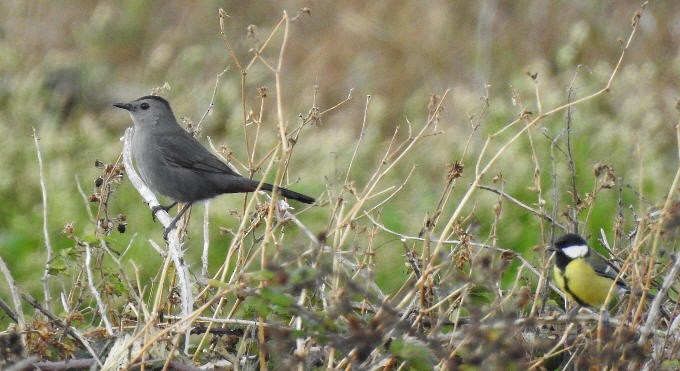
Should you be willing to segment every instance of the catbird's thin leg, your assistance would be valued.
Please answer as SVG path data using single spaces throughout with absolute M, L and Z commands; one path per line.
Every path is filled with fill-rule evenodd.
M 171 204 L 165 206 L 161 205 L 154 206 L 151 210 L 152 216 L 153 221 L 155 222 L 156 218 L 156 214 L 159 210 L 163 210 L 167 212 L 169 212 L 167 211 L 179 203 L 176 201 Z
M 171 222 L 165 229 L 163 233 L 163 237 L 166 241 L 167 240 L 167 236 L 170 231 L 175 228 L 176 225 L 178 221 L 193 203 L 189 202 L 184 205 L 180 211 Z

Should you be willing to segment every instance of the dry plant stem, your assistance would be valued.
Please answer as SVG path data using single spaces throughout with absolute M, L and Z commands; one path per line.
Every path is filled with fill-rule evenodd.
M 272 157 L 274 156 L 275 152 L 279 151 L 278 147 L 274 146 L 276 147 L 271 148 L 265 155 L 261 156 L 261 158 L 257 163 L 253 163 L 252 167 L 253 168 L 249 169 L 250 174 L 252 174 L 256 171 L 260 169 L 267 161 L 271 161 Z M 253 145 L 255 146 L 258 144 L 256 143 Z M 259 126 L 258 129 L 259 131 Z M 257 132 L 256 135 L 257 137 Z M 278 146 L 278 141 L 277 144 Z
M 127 275 L 123 267 L 121 260 L 130 249 L 136 236 L 137 235 L 133 235 L 128 244 L 125 250 L 119 255 L 112 252 L 104 239 L 100 237 L 99 239 L 100 245 L 106 253 L 113 261 L 118 269 L 119 275 L 121 282 L 125 283 L 130 294 L 133 300 L 134 300 L 138 303 L 142 302 L 141 296 L 137 295 L 132 284 Z
M 571 219 L 575 222 L 570 231 L 578 234 L 578 224 L 577 219 L 579 199 L 578 190 L 576 186 L 576 174 L 575 163 L 573 157 L 571 138 L 572 112 L 572 108 L 571 106 L 567 108 L 566 117 L 566 133 L 567 155 L 568 163 L 570 174 L 570 178 L 571 192 L 573 200 L 573 205 Z M 567 99 L 568 103 L 572 101 L 573 89 L 573 85 L 577 76 L 578 70 L 574 74 L 568 90 Z M 586 224 L 588 218 L 586 216 Z
M 673 264 L 672 268 L 668 272 L 665 277 L 661 288 L 657 293 L 650 307 L 646 322 L 641 328 L 640 331 L 641 336 L 638 340 L 638 345 L 642 346 L 653 331 L 656 325 L 661 308 L 661 303 L 671 286 L 676 282 L 676 278 L 680 269 L 680 253 L 677 253 L 672 256 Z
M 353 89 L 354 88 L 350 88 L 347 97 L 333 106 L 319 113 L 319 116 L 322 117 L 326 114 L 336 109 L 351 100 Z M 370 95 L 366 96 L 370 98 Z
M 552 254 L 551 255 L 541 254 L 543 257 L 541 265 L 540 274 L 537 281 L 537 286 L 535 290 L 534 297 L 528 317 L 534 317 L 538 313 L 542 313 L 546 302 L 548 293 L 547 288 L 552 286 L 549 283 L 549 278 Z M 564 294 L 560 292 L 559 294 L 564 298 Z M 541 308 L 538 307 L 540 304 Z
M 543 196 L 543 189 L 541 179 L 541 175 L 542 171 L 540 163 L 538 159 L 539 155 L 534 144 L 533 137 L 530 129 L 527 134 L 530 143 L 532 154 L 532 160 L 534 164 L 533 189 L 536 192 L 537 196 L 536 204 L 541 215 L 547 215 L 545 207 L 546 203 Z M 541 231 L 541 236 L 544 237 L 545 235 L 545 223 L 539 223 Z M 536 93 L 538 96 L 538 82 L 535 83 L 536 89 Z M 537 105 L 540 107 L 541 105 L 540 100 L 537 96 Z M 540 112 L 542 108 L 538 108 Z
M 511 254 L 522 263 L 522 266 L 526 268 L 540 279 L 546 279 L 546 265 L 540 271 L 532 265 L 518 253 L 510 249 L 505 249 L 486 244 L 471 242 L 468 244 L 474 247 L 487 249 L 501 253 Z M 386 232 L 398 236 L 403 241 L 411 240 L 420 241 L 428 241 L 445 245 L 458 245 L 462 242 L 459 240 L 431 240 L 424 238 L 402 234 L 395 231 L 391 230 L 380 223 L 368 214 L 364 214 L 374 225 Z M 563 298 L 566 300 L 566 296 L 554 284 L 550 283 L 549 286 Z M 403 308 L 408 300 L 408 296 L 403 299 L 401 303 L 395 306 L 397 308 Z M 439 269 L 441 265 L 430 268 L 433 272 Z M 391 297 L 395 297 L 395 295 L 391 295 Z
M 167 279 L 168 271 L 172 260 L 169 255 L 166 254 L 164 260 L 163 266 L 160 274 L 158 280 L 158 286 L 156 290 L 155 298 L 153 303 L 152 312 L 155 316 L 162 308 L 163 296 L 165 291 L 164 286 Z M 151 245 L 155 245 L 155 242 L 149 241 Z
M 135 275 L 136 293 L 137 297 L 141 298 L 145 297 L 145 291 L 141 282 L 139 267 L 136 264 L 132 263 L 132 266 L 134 270 Z M 152 317 L 148 309 L 149 309 L 145 302 L 139 299 L 136 303 L 138 305 L 134 309 L 144 321 L 148 321 Z
M 478 184 L 477 187 L 481 189 L 489 191 L 498 195 L 510 201 L 514 204 L 522 208 L 555 226 L 565 231 L 568 229 L 543 211 L 535 209 L 523 203 L 519 200 L 510 195 L 503 191 L 484 185 Z
M 234 291 L 236 288 L 231 288 L 227 289 L 220 289 L 214 296 L 210 298 L 201 306 L 187 316 L 182 315 L 179 320 L 166 328 L 153 334 L 152 336 L 144 341 L 141 349 L 130 358 L 130 363 L 134 363 L 148 351 L 150 347 L 157 343 L 162 338 L 169 335 L 173 332 L 182 332 L 182 329 L 190 327 L 195 320 L 200 317 L 200 314 L 212 307 L 217 300 Z M 146 328 L 152 327 L 155 323 L 155 321 L 148 321 L 143 329 L 140 329 L 140 335 L 146 332 Z M 131 342 L 135 340 L 136 339 L 132 339 Z
M 429 227 L 424 226 L 424 231 L 426 227 L 425 239 L 423 244 L 424 248 L 420 258 L 424 261 L 430 261 L 431 257 L 431 243 L 432 232 L 439 223 L 442 214 L 442 211 L 446 205 L 455 186 L 458 178 L 454 177 L 449 177 L 434 210 L 431 222 Z M 466 140 L 465 144 L 458 163 L 462 166 L 469 150 L 474 136 L 480 126 L 481 120 L 486 114 L 488 107 L 488 97 L 485 97 L 483 106 L 479 114 L 475 115 L 475 120 L 472 124 L 472 129 Z M 452 164 L 455 166 L 458 164 Z
M 647 243 L 649 238 L 651 238 L 651 234 L 647 234 L 643 237 L 643 233 L 636 233 L 635 237 L 632 243 L 632 251 L 622 263 L 620 271 L 623 272 L 630 270 L 637 274 L 637 277 L 643 277 L 641 280 L 642 282 L 643 290 L 648 290 L 651 286 L 651 282 L 645 282 L 646 278 L 642 276 L 648 273 L 642 274 L 636 270 L 636 266 L 634 262 L 640 261 L 641 252 L 641 248 Z M 637 303 L 632 300 L 628 300 L 627 313 L 633 313 L 631 323 L 638 325 L 642 320 L 645 300 L 641 300 Z M 648 255 L 651 257 L 655 257 L 655 252 Z M 655 263 L 653 258 L 648 261 Z M 654 274 L 653 270 L 650 274 Z M 649 230 L 650 233 L 654 231 Z M 637 307 L 634 310 L 633 307 Z
M 537 109 L 538 112 L 542 112 L 543 110 L 539 85 L 539 81 L 537 77 L 532 79 L 534 83 L 534 90 L 536 103 Z
M 663 208 L 660 214 L 660 218 L 656 223 L 653 237 L 652 248 L 650 254 L 651 257 L 656 257 L 657 253 L 661 230 L 665 220 L 665 217 L 668 213 L 680 183 L 680 166 L 679 166 L 668 192 Z M 646 332 L 645 335 L 649 333 L 651 327 L 656 322 L 654 317 L 658 316 L 660 308 L 660 300 L 665 296 L 665 292 L 661 292 L 664 288 L 669 289 L 677 273 L 680 257 L 676 253 L 673 266 L 666 276 L 661 290 L 657 294 L 654 300 L 645 324 L 643 328 Z M 650 259 L 645 274 L 644 288 L 650 288 L 654 275 L 654 259 Z M 676 138 L 678 149 L 678 158 L 680 163 L 680 124 L 676 124 Z M 642 302 L 637 307 L 636 315 L 642 311 Z
M 360 132 L 358 137 L 356 143 L 353 153 L 348 166 L 345 178 L 344 184 L 348 184 L 350 173 L 360 145 L 365 135 L 365 130 L 367 119 L 367 115 L 369 107 L 371 100 L 371 95 L 367 95 L 366 98 L 364 110 Z
M 253 165 L 250 158 L 253 158 L 252 150 L 250 147 L 250 141 L 248 137 L 247 119 L 248 115 L 247 111 L 246 94 L 246 71 L 241 70 L 241 92 L 242 100 L 241 98 L 242 116 L 242 124 L 246 154 L 246 158 L 248 159 L 248 168 L 251 175 L 252 173 Z
M 0 300 L 0 309 L 5 312 L 5 313 L 10 320 L 18 324 L 19 320 L 17 313 L 11 308 L 7 302 L 5 302 L 1 297 Z M 0 271 L 3 271 L 2 264 L 4 264 L 4 262 L 0 262 Z M 19 330 L 22 327 L 18 326 Z
M 295 355 L 301 359 L 307 359 L 307 355 L 305 351 L 305 339 L 301 337 L 296 340 L 296 348 Z M 302 290 L 299 296 L 297 303 L 300 308 L 304 307 L 307 295 L 307 290 L 306 288 Z M 293 325 L 296 331 L 302 331 L 302 316 L 295 316 L 293 320 Z M 298 370 L 303 371 L 303 362 L 298 363 Z M 264 327 L 260 327 L 260 331 L 264 329 Z
M 357 201 L 343 218 L 339 219 L 336 227 L 340 234 L 339 238 L 334 241 L 336 246 L 342 246 L 349 234 L 350 230 L 350 221 L 355 220 L 361 211 L 363 206 L 368 199 L 372 197 L 375 188 L 383 177 L 392 170 L 392 169 L 413 147 L 424 135 L 426 131 L 435 120 L 436 114 L 433 114 L 432 116 L 415 136 L 409 137 L 398 154 L 388 162 L 387 159 L 389 155 L 387 151 L 382 162 L 362 191 Z M 440 112 L 442 103 L 450 91 L 447 89 L 442 96 L 435 109 L 434 112 Z
M 182 315 L 188 315 L 193 309 L 194 300 L 191 291 L 190 275 L 189 270 L 184 261 L 179 238 L 179 228 L 174 228 L 168 235 L 168 253 L 175 263 L 176 271 L 179 282 L 179 289 L 181 300 Z M 125 131 L 123 147 L 123 161 L 125 170 L 129 180 L 134 187 L 147 203 L 152 211 L 155 206 L 159 206 L 159 202 L 153 193 L 144 183 L 135 170 L 132 164 L 131 143 L 133 128 L 129 128 Z M 160 210 L 156 213 L 157 219 L 166 227 L 170 224 L 172 219 L 167 212 Z
M 209 228 L 210 224 L 209 215 L 210 205 L 210 201 L 206 200 L 204 203 L 203 226 L 203 246 L 201 258 L 202 265 L 201 276 L 202 278 L 207 279 L 208 277 L 208 262 L 210 242 Z
M 96 361 L 100 367 L 103 365 L 97 354 L 86 339 L 78 332 L 76 328 L 65 323 L 58 317 L 45 308 L 39 303 L 31 296 L 29 294 L 21 293 L 21 297 L 36 309 L 42 313 L 72 337 L 78 341 L 92 356 Z
M 42 201 L 43 231 L 44 244 L 46 251 L 46 261 L 42 279 L 43 286 L 44 302 L 48 311 L 51 307 L 51 296 L 49 288 L 49 275 L 50 267 L 53 257 L 53 252 L 48 231 L 47 206 L 47 192 L 44 177 L 44 172 L 42 156 L 39 144 L 39 139 L 35 127 L 32 127 L 33 132 L 34 144 L 35 145 L 39 168 L 39 173 Z
M 16 322 L 18 326 L 18 331 L 21 332 L 26 328 L 26 324 L 21 304 L 20 296 L 15 283 L 14 279 L 5 262 L 0 255 L 0 270 L 5 278 L 11 295 L 14 308 L 14 310 L 7 313 L 9 316 L 13 317 Z M 22 337 L 22 342 L 24 342 L 23 335 Z
M 565 329 L 563 334 L 559 342 L 554 345 L 551 349 L 536 362 L 532 366 L 531 364 L 530 370 L 532 370 L 542 366 L 544 360 L 556 355 L 565 350 L 559 349 L 566 343 L 568 336 L 576 324 L 572 321 Z
M 274 191 L 276 191 L 276 185 L 280 184 L 288 170 L 288 166 L 292 155 L 292 148 L 290 145 L 286 134 L 288 125 L 283 107 L 283 88 L 281 80 L 281 76 L 283 69 L 283 60 L 288 42 L 289 22 L 289 18 L 287 12 L 283 10 L 283 17 L 284 23 L 282 39 L 280 44 L 277 65 L 273 71 L 275 76 L 276 100 L 278 125 L 281 142 L 281 150 L 284 160 L 277 168 L 277 173 Z M 273 212 L 278 195 L 274 192 L 272 198 L 270 211 Z
M 226 34 L 224 22 L 225 22 L 225 19 L 229 17 L 227 12 L 223 8 L 219 8 L 218 13 L 219 17 L 220 33 L 227 49 L 229 53 L 237 67 L 239 71 L 244 71 L 229 40 Z
M 285 218 L 288 219 L 292 220 L 296 225 L 315 246 L 319 244 L 319 241 L 316 235 L 294 215 L 287 212 Z
M 276 25 L 275 25 L 265 41 L 261 44 L 263 45 L 257 49 L 248 64 L 245 68 L 245 71 L 249 71 L 252 66 L 260 57 L 262 53 L 269 45 L 273 38 L 279 31 L 282 26 L 288 22 L 288 17 L 286 12 L 284 10 L 282 17 Z
M 250 214 L 254 208 L 256 197 L 251 197 L 247 202 L 244 208 L 243 216 L 236 233 L 228 249 L 224 262 L 213 277 L 214 279 L 235 287 L 237 284 L 236 279 L 239 273 L 245 270 L 248 264 L 243 255 L 243 251 L 244 237 L 250 232 L 246 228 L 246 224 L 249 219 L 245 216 Z M 196 351 L 191 358 L 196 360 L 201 350 L 208 339 L 209 332 L 206 332 L 199 343 Z M 225 303 L 225 298 L 221 297 L 219 300 L 213 312 L 213 318 L 217 319 Z M 227 281 L 227 276 L 232 259 L 236 255 L 236 263 Z M 227 318 L 231 318 L 233 314 L 240 302 L 237 300 L 234 304 Z M 273 162 L 270 162 L 265 174 L 269 173 Z M 202 292 L 197 295 L 200 297 L 205 293 L 206 287 Z M 211 322 L 209 328 L 213 327 Z M 255 192 L 259 191 L 259 186 Z
M 267 249 L 272 238 L 273 231 L 272 230 L 272 223 L 274 215 L 276 211 L 276 205 L 277 195 L 275 185 L 274 190 L 272 195 L 272 199 L 269 204 L 269 208 L 265 222 L 264 240 L 262 242 L 260 250 L 260 267 L 263 269 L 268 266 L 267 255 Z M 265 345 L 266 341 L 265 334 L 263 326 L 258 326 L 258 341 L 259 345 L 258 348 L 260 368 L 262 370 L 267 368 L 267 358 L 268 356 Z M 277 170 L 277 185 L 280 180 L 281 172 L 280 166 Z M 259 322 L 262 323 L 266 321 L 266 317 L 259 315 Z M 264 288 L 266 283 L 263 279 L 259 285 L 260 289 Z
M 389 188 L 379 192 L 375 193 L 372 198 L 381 195 L 382 193 L 391 191 L 391 194 L 389 195 L 373 207 L 365 212 L 370 213 L 375 210 L 382 206 L 395 196 L 398 192 L 402 190 L 412 175 L 415 170 L 416 166 L 414 165 L 409 172 L 406 177 L 399 186 L 395 188 L 394 186 L 389 187 Z
M 204 322 L 209 324 L 207 325 L 215 324 L 232 325 L 249 327 L 247 326 L 254 326 L 256 327 L 261 325 L 266 328 L 281 329 L 286 329 L 289 327 L 277 325 L 269 323 L 264 323 L 260 324 L 258 321 L 252 320 L 239 319 L 223 318 L 218 318 L 199 316 L 194 319 L 194 323 L 200 323 Z M 183 318 L 180 316 L 172 315 L 168 315 L 164 317 L 172 320 L 180 320 Z M 210 332 L 208 328 L 206 328 L 206 332 Z
M 257 151 L 257 146 L 259 142 L 259 137 L 261 126 L 263 120 L 264 110 L 265 109 L 264 104 L 265 100 L 261 97 L 260 102 L 259 113 L 258 118 L 255 124 L 256 126 L 255 132 L 255 136 L 253 142 L 253 147 L 251 155 L 251 159 L 249 160 L 251 165 L 255 162 L 255 158 Z M 259 163 L 258 166 L 254 168 L 249 169 L 252 175 L 256 168 L 259 168 Z
M 217 91 L 221 78 L 228 70 L 228 68 L 226 68 L 217 74 L 215 83 L 212 94 L 210 103 L 208 107 L 204 113 L 201 117 L 196 125 L 196 130 L 200 130 L 201 125 L 207 116 L 214 108 L 214 103 Z
M 289 22 L 288 15 L 284 10 L 282 21 L 284 24 L 283 31 L 283 35 L 279 49 L 279 56 L 276 68 L 272 70 L 274 74 L 276 90 L 276 110 L 278 121 L 279 134 L 281 138 L 281 151 L 284 156 L 289 156 L 290 149 L 286 135 L 286 129 L 287 125 L 284 118 L 285 114 L 283 110 L 283 96 L 281 78 L 281 72 L 283 68 L 283 59 L 288 41 L 288 30 Z M 262 241 L 260 255 L 260 266 L 263 268 L 268 265 L 267 258 L 267 247 L 269 246 L 273 231 L 272 230 L 274 214 L 276 210 L 278 195 L 276 191 L 277 186 L 282 180 L 288 161 L 284 163 L 280 163 L 277 169 L 276 180 L 272 194 L 272 198 L 269 204 L 269 209 L 265 223 L 264 241 Z M 267 368 L 267 354 L 265 345 L 265 336 L 264 327 L 259 326 L 258 337 L 259 346 L 258 348 L 260 367 L 263 370 Z M 260 281 L 260 288 L 264 287 L 265 281 Z M 260 323 L 265 321 L 265 317 L 260 317 Z M 260 59 L 264 64 L 268 65 L 264 59 Z M 274 35 L 274 30 L 270 35 Z
M 166 361 L 165 362 L 162 370 L 165 371 L 170 369 L 170 364 L 174 358 L 174 354 L 175 354 L 178 348 L 180 337 L 176 335 L 173 339 L 171 349 L 169 349 Z M 187 338 L 187 342 L 189 340 L 188 336 Z
M 229 268 L 230 254 L 232 249 L 238 249 L 237 264 L 232 271 L 232 274 L 226 283 L 230 284 L 234 284 L 238 274 L 248 266 L 252 260 L 248 256 L 244 254 L 244 239 L 250 230 L 251 229 L 246 230 L 246 224 L 249 219 L 245 216 L 250 214 L 254 208 L 255 204 L 255 197 L 252 197 L 246 206 L 241 223 L 238 229 L 237 238 L 234 238 L 230 247 L 227 259 L 221 268 L 222 272 L 220 279 L 221 282 L 225 282 L 224 279 Z M 275 199 L 273 198 L 270 202 L 269 207 L 268 220 L 270 221 L 274 214 L 273 210 Z M 273 161 L 270 161 L 264 173 L 265 175 L 269 173 L 273 165 Z M 265 229 L 264 235 L 266 239 L 270 237 L 271 229 Z M 259 192 L 261 184 L 259 184 L 255 192 Z M 272 193 L 276 196 L 276 191 Z M 263 241 L 262 246 L 266 243 Z
M 515 276 L 515 280 L 513 285 L 510 289 L 506 291 L 505 295 L 502 294 L 500 287 L 497 287 L 498 291 L 497 295 L 500 299 L 500 300 L 492 304 L 492 306 L 485 315 L 481 319 L 482 322 L 493 318 L 497 315 L 496 311 L 502 310 L 503 306 L 515 295 L 520 284 L 522 277 L 524 266 L 520 266 L 517 271 L 517 275 Z
M 286 10 L 283 13 L 283 20 L 285 21 L 283 31 L 283 35 L 279 52 L 278 63 L 275 72 L 276 100 L 279 132 L 282 145 L 282 152 L 286 155 L 289 151 L 288 141 L 286 137 L 286 127 L 287 125 L 284 120 L 284 114 L 282 100 L 282 94 L 281 73 L 283 66 L 283 58 L 288 39 L 289 21 Z
M 218 11 L 219 17 L 220 33 L 231 58 L 236 65 L 241 75 L 241 93 L 242 99 L 241 101 L 243 130 L 244 134 L 244 142 L 245 142 L 247 158 L 251 159 L 251 151 L 249 145 L 247 130 L 247 108 L 245 98 L 246 94 L 245 87 L 246 89 L 245 79 L 247 72 L 243 68 L 227 35 L 225 29 L 225 20 L 229 17 L 226 11 L 222 7 Z M 249 162 L 249 168 L 252 168 L 251 164 Z
M 91 293 L 96 301 L 99 312 L 101 318 L 104 323 L 107 333 L 110 337 L 114 335 L 113 329 L 107 315 L 107 309 L 102 300 L 100 295 L 95 286 L 92 272 L 91 267 L 91 248 L 89 244 L 85 244 L 85 266 L 88 284 L 90 289 Z
M 574 229 L 578 234 L 578 227 L 579 221 L 577 216 L 578 212 L 577 207 L 578 209 L 577 202 L 582 199 L 575 192 L 573 197 L 574 203 L 573 212 L 571 217 L 574 222 Z M 585 226 L 589 225 L 590 218 L 595 208 L 595 204 L 593 201 L 588 207 L 584 217 L 582 217 L 582 221 L 579 222 Z M 594 179 L 593 184 L 593 188 L 591 193 L 595 198 L 601 189 L 598 184 L 598 179 Z M 575 173 L 572 175 L 573 179 L 572 181 L 575 187 L 576 180 Z
M 420 312 L 425 314 L 431 312 L 440 307 L 449 300 L 454 297 L 458 295 L 464 294 L 470 286 L 472 284 L 468 282 L 464 284 L 431 306 L 427 308 L 423 308 Z
M 243 123 L 244 137 L 247 157 L 249 160 L 253 158 L 250 147 L 247 130 L 247 119 L 246 88 L 246 76 L 251 67 L 256 60 L 260 59 L 260 55 L 269 44 L 275 34 L 277 34 L 279 29 L 283 24 L 288 22 L 288 18 L 285 12 L 282 18 L 277 25 L 273 28 L 265 42 L 255 51 L 253 56 L 245 68 L 243 67 L 239 60 L 225 31 L 225 20 L 228 16 L 227 12 L 220 7 L 219 14 L 220 32 L 231 57 L 241 74 L 241 87 Z M 252 169 L 252 163 L 249 163 L 249 169 Z
M 74 175 L 74 179 L 77 187 L 77 189 L 83 200 L 85 204 L 85 210 L 88 216 L 88 219 L 92 222 L 94 222 L 94 217 L 91 210 L 89 206 L 90 202 L 89 203 L 89 198 L 84 191 L 77 175 Z
M 555 149 L 561 150 L 557 145 L 557 141 L 561 134 L 559 134 L 554 138 L 550 138 L 550 146 L 551 180 L 552 208 L 551 213 L 551 220 L 556 220 L 558 213 L 559 198 L 557 182 L 557 171 Z M 553 258 L 554 252 L 552 253 L 546 249 L 545 249 L 543 254 L 542 271 L 545 272 Z M 540 313 L 542 313 L 547 302 L 548 290 L 536 290 L 536 298 L 540 293 L 541 303 Z M 551 224 L 549 236 L 549 242 L 548 246 L 552 246 L 554 244 L 555 236 L 555 224 Z M 547 273 L 544 277 L 542 282 L 539 282 L 538 286 L 543 287 L 547 287 L 548 279 Z M 531 315 L 535 314 L 535 305 L 538 300 L 534 300 L 534 304 L 532 306 Z M 565 306 L 567 302 L 564 294 L 560 292 L 563 298 Z
M 272 200 L 269 204 L 269 211 L 267 215 L 265 227 L 264 238 L 262 242 L 260 253 L 260 266 L 264 269 L 267 265 L 267 249 L 272 232 L 271 230 L 272 224 L 272 220 L 275 209 L 274 207 L 276 198 L 276 192 Z M 260 365 L 260 370 L 267 370 L 267 353 L 265 345 L 266 341 L 264 330 L 264 326 L 260 325 L 257 332 L 257 337 L 258 345 L 257 350 L 259 355 Z M 266 317 L 259 315 L 259 322 L 262 323 L 266 321 Z M 265 287 L 264 279 L 259 285 L 260 289 Z M 277 190 L 275 186 L 273 190 Z
M 680 186 L 680 165 L 677 170 L 668 192 L 661 214 L 660 218 L 655 226 L 655 229 L 653 237 L 652 248 L 650 252 L 650 257 L 656 257 L 660 240 L 662 228 L 666 217 L 669 213 L 674 198 Z M 654 259 L 650 259 L 646 271 L 644 288 L 650 288 L 654 275 Z M 676 133 L 676 139 L 678 150 L 678 158 L 680 164 L 680 123 L 675 125 Z M 641 303 L 638 309 L 638 311 L 641 311 Z
M 619 59 L 612 72 L 605 86 L 601 89 L 591 94 L 584 97 L 554 108 L 546 112 L 541 112 L 533 119 L 526 124 L 506 142 L 499 149 L 482 167 L 481 163 L 485 150 L 480 152 L 479 160 L 475 170 L 475 176 L 471 185 L 461 199 L 458 205 L 449 218 L 448 222 L 441 232 L 439 242 L 436 246 L 429 264 L 434 266 L 434 260 L 438 255 L 443 246 L 441 242 L 448 235 L 479 184 L 481 180 L 491 167 L 512 144 L 514 144 L 521 135 L 537 123 L 550 116 L 569 108 L 600 96 L 608 92 L 613 82 L 614 77 L 618 74 L 626 51 L 630 45 L 638 27 L 638 22 L 634 22 L 630 34 L 621 52 Z M 490 135 L 487 139 L 484 145 L 484 150 L 495 136 Z M 508 126 L 512 126 L 518 119 L 510 123 Z

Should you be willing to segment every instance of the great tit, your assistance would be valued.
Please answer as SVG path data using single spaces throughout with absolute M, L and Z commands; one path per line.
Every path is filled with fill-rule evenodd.
M 580 305 L 598 309 L 604 304 L 612 285 L 616 284 L 612 297 L 631 291 L 618 275 L 618 271 L 612 267 L 610 263 L 590 248 L 582 237 L 576 234 L 571 233 L 563 236 L 556 240 L 554 244 L 555 258 L 555 264 L 553 270 L 553 274 L 555 282 L 559 288 Z

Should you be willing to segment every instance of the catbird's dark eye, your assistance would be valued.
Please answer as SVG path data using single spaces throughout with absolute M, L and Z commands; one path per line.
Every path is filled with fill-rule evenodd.
M 147 110 L 150 107 L 148 103 L 145 102 L 140 105 L 140 106 L 143 110 Z

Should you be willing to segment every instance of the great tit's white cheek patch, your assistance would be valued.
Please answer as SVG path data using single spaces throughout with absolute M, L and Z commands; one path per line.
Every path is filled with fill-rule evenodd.
M 573 259 L 586 257 L 589 249 L 587 245 L 571 245 L 573 246 L 566 247 L 562 249 L 562 252 L 570 258 Z

